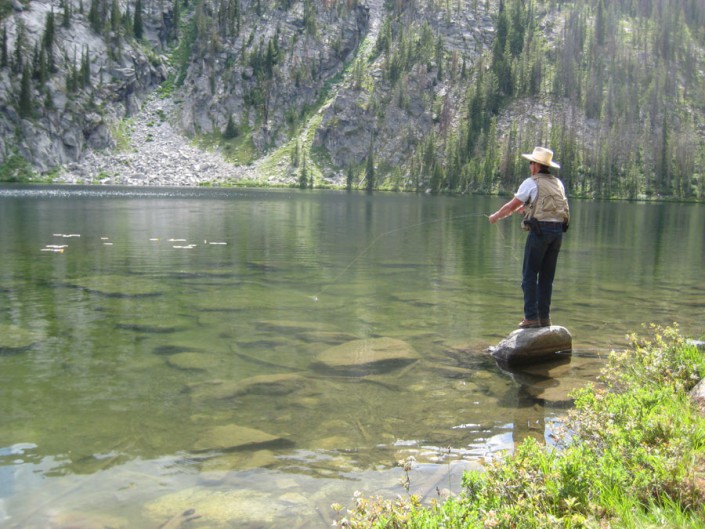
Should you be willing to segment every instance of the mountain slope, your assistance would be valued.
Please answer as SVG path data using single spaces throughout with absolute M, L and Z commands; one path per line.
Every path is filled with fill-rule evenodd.
M 520 155 L 538 144 L 551 145 L 563 167 L 560 174 L 572 194 L 632 198 L 654 196 L 705 198 L 705 5 L 695 0 L 543 1 L 329 0 L 176 0 L 173 4 L 103 3 L 105 25 L 99 28 L 73 3 L 69 27 L 60 27 L 53 40 L 65 59 L 42 86 L 40 66 L 32 68 L 32 111 L 23 110 L 23 85 L 15 56 L 35 64 L 46 39 L 49 4 L 31 1 L 27 10 L 5 16 L 8 60 L 0 70 L 2 153 L 5 162 L 18 155 L 43 172 L 57 165 L 85 164 L 85 151 L 119 144 L 116 123 L 136 112 L 149 91 L 168 77 L 161 97 L 171 98 L 177 110 L 169 121 L 198 144 L 217 151 L 232 164 L 231 179 L 304 186 L 339 186 L 461 192 L 509 192 L 526 173 Z M 90 77 L 86 85 L 76 86 L 88 48 Z M 144 13 L 144 35 L 136 38 L 134 21 L 137 11 Z M 20 18 L 27 29 L 20 52 L 14 53 L 21 30 Z M 120 43 L 118 53 L 99 41 Z M 228 180 L 201 175 L 200 182 Z M 170 61 L 163 54 L 171 46 Z

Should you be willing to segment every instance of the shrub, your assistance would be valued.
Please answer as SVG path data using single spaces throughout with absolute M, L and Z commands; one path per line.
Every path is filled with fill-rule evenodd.
M 469 472 L 464 476 L 462 493 L 443 502 L 422 507 L 414 496 L 394 500 L 357 498 L 355 508 L 348 512 L 349 516 L 338 520 L 338 525 L 356 528 L 485 528 L 690 527 L 705 527 L 705 421 L 689 398 L 688 392 L 705 373 L 705 359 L 701 351 L 687 342 L 675 325 L 666 328 L 655 326 L 648 327 L 649 339 L 630 335 L 631 348 L 624 352 L 612 352 L 599 385 L 590 385 L 576 392 L 574 409 L 567 415 L 557 448 L 547 449 L 528 437 L 511 456 L 490 462 L 484 472 Z

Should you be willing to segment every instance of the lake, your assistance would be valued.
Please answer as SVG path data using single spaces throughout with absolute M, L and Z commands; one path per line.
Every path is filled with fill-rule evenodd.
M 403 495 L 401 460 L 416 458 L 408 489 L 428 500 L 445 487 L 458 492 L 461 473 L 511 448 L 528 435 L 551 445 L 555 427 L 570 406 L 569 391 L 595 379 L 610 349 L 624 349 L 627 333 L 641 331 L 641 323 L 678 324 L 687 336 L 702 339 L 705 314 L 705 205 L 572 201 L 572 222 L 559 259 L 552 319 L 572 332 L 574 353 L 560 362 L 512 373 L 499 367 L 485 351 L 512 331 L 522 318 L 521 265 L 524 237 L 517 216 L 492 227 L 485 217 L 507 200 L 496 197 L 441 197 L 407 194 L 365 194 L 334 191 L 3 186 L 0 195 L 0 526 L 14 528 L 108 527 L 154 528 L 190 508 L 199 516 L 184 527 L 290 528 L 330 526 L 335 517 L 330 503 L 351 504 L 353 493 Z M 322 370 L 319 358 L 357 340 L 384 341 L 409 347 L 417 361 L 361 372 Z M 227 440 L 251 434 L 241 445 Z

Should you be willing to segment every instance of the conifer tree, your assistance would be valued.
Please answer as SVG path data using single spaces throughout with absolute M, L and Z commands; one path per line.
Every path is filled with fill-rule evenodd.
M 117 0 L 113 0 L 111 5 L 110 20 L 110 27 L 113 34 L 118 35 L 121 24 L 121 18 L 118 1 Z
M 508 45 L 511 56 L 515 57 L 519 56 L 522 52 L 524 44 L 524 39 L 526 27 L 524 7 L 524 3 L 516 0 L 514 0 L 511 7 L 511 20 L 510 31 L 508 35 Z
M 135 6 L 135 10 L 133 24 L 133 32 L 134 36 L 137 40 L 141 40 L 144 34 L 144 30 L 142 14 L 142 4 L 141 0 L 136 0 Z
M 304 190 L 308 185 L 308 172 L 306 155 L 304 152 L 301 169 L 299 177 L 299 187 Z
M 46 14 L 44 31 L 42 39 L 42 43 L 43 47 L 47 50 L 51 50 L 53 46 L 55 38 L 55 19 L 53 10 L 53 6 L 52 9 Z
M 352 164 L 349 164 L 346 173 L 346 190 L 351 191 L 353 186 L 354 178 L 354 170 Z
M 226 139 L 231 139 L 236 138 L 239 134 L 237 127 L 233 119 L 232 115 L 230 115 L 227 123 L 226 128 L 222 136 Z
M 66 29 L 70 28 L 71 24 L 71 2 L 68 0 L 64 0 L 63 4 L 62 27 Z
M 100 6 L 101 0 L 91 0 L 91 4 L 89 9 L 88 18 L 91 27 L 96 33 L 100 33 L 102 24 L 101 15 L 101 8 Z
M 9 62 L 8 51 L 8 43 L 7 30 L 6 25 L 3 25 L 3 32 L 1 48 L 0 53 L 0 67 L 4 68 L 8 66 Z
M 181 9 L 179 0 L 174 0 L 173 5 L 173 17 L 174 23 L 173 38 L 178 38 L 180 22 L 181 22 Z
M 31 116 L 32 112 L 32 108 L 31 77 L 29 67 L 25 66 L 22 71 L 21 83 L 20 90 L 18 110 L 19 114 L 22 118 L 27 118 Z
M 23 24 L 20 22 L 18 22 L 17 29 L 17 35 L 15 45 L 13 68 L 12 67 L 13 72 L 17 74 L 21 74 L 24 68 L 23 50 L 25 37 L 24 28 Z
M 366 191 L 370 192 L 374 190 L 376 182 L 375 181 L 375 174 L 374 159 L 373 144 L 371 144 L 369 150 L 367 160 L 365 173 L 366 183 Z
M 90 47 L 86 46 L 85 51 L 82 55 L 81 65 L 80 72 L 80 83 L 82 88 L 90 86 L 91 82 L 90 54 L 89 48 Z

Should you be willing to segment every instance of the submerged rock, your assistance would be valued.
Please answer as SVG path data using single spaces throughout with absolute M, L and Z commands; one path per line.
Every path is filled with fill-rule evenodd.
M 286 395 L 306 386 L 306 380 L 303 376 L 292 373 L 287 374 L 258 375 L 240 381 L 234 389 L 233 396 L 249 394 L 266 395 Z
M 280 443 L 284 443 L 286 439 L 256 429 L 230 424 L 231 425 L 220 426 L 209 429 L 203 435 L 194 445 L 194 450 L 198 451 L 221 450 L 232 450 L 254 448 L 259 448 L 273 444 Z
M 274 466 L 277 462 L 277 458 L 273 452 L 269 450 L 258 450 L 253 452 L 249 451 L 243 452 L 231 452 L 206 460 L 202 465 L 202 471 L 212 476 L 214 473 L 262 468 Z
M 177 369 L 186 370 L 207 371 L 216 368 L 222 364 L 221 360 L 219 356 L 206 353 L 188 351 L 175 354 L 168 357 L 167 364 Z
M 198 384 L 188 387 L 187 391 L 191 392 L 193 400 L 214 400 L 227 399 L 247 395 L 260 395 L 279 396 L 289 394 L 306 387 L 310 381 L 301 375 L 293 373 L 285 373 L 283 374 L 259 375 L 236 381 L 228 381 L 217 380 L 202 384 Z
M 488 351 L 498 361 L 507 365 L 515 365 L 535 363 L 555 359 L 557 353 L 563 353 L 572 351 L 572 337 L 566 328 L 559 326 L 551 326 L 542 328 L 528 329 L 517 329 L 495 347 L 490 347 Z
M 33 332 L 18 326 L 10 325 L 0 324 L 0 355 L 8 355 L 20 353 L 33 346 L 38 340 L 37 336 Z
M 155 282 L 147 278 L 132 276 L 110 275 L 99 275 L 74 279 L 68 282 L 68 285 L 110 297 L 140 297 L 157 296 L 163 294 L 164 290 L 162 286 Z
M 194 510 L 211 527 L 241 527 L 245 526 L 260 527 L 268 527 L 274 520 L 275 516 L 283 511 L 282 507 L 276 504 L 276 499 L 270 494 L 249 489 L 241 490 L 206 487 L 194 487 L 186 489 L 182 489 L 156 499 L 145 505 L 145 514 L 154 521 L 156 527 L 166 520 L 172 519 L 175 513 L 180 513 L 187 507 Z
M 385 372 L 408 365 L 419 360 L 419 356 L 412 346 L 401 340 L 389 338 L 355 340 L 327 349 L 318 355 L 312 364 L 314 368 L 333 372 L 340 374 L 354 376 Z
M 75 528 L 84 529 L 103 529 L 107 528 L 118 529 L 125 529 L 129 527 L 128 519 L 104 514 L 99 514 L 76 511 L 71 511 L 67 512 L 56 512 L 51 515 L 49 521 L 49 527 L 59 529 L 71 529 Z

